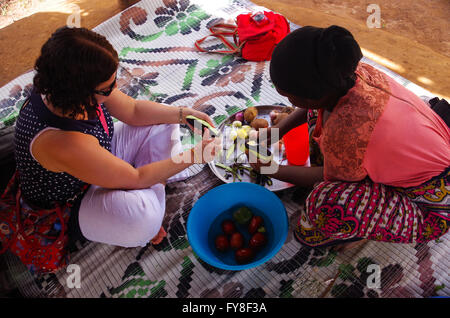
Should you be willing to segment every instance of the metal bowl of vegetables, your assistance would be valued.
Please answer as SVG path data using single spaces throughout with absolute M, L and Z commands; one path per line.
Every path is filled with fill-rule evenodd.
M 258 125 L 267 125 L 269 128 L 271 124 L 271 112 L 275 111 L 282 112 L 283 106 L 268 105 L 251 107 L 252 114 L 248 111 L 239 112 L 230 116 L 218 126 L 219 136 L 222 140 L 222 150 L 214 160 L 208 163 L 209 167 L 215 175 L 225 183 L 242 182 L 254 183 L 263 186 L 271 191 L 280 191 L 292 187 L 292 184 L 261 174 L 254 170 L 250 165 L 243 146 L 247 143 L 252 133 Z M 285 155 L 284 146 L 278 142 L 270 146 L 268 150 L 272 153 L 274 161 L 281 165 L 288 165 Z

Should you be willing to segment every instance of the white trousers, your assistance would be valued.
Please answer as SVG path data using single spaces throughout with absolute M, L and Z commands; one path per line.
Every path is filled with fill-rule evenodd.
M 165 212 L 165 187 L 161 184 L 157 184 L 147 189 L 131 190 L 124 190 L 108 189 L 93 185 L 89 189 L 82 200 L 79 212 L 79 225 L 84 236 L 89 240 L 118 246 L 129 247 L 145 246 L 159 232 Z M 112 142 L 112 153 L 137 168 L 146 164 L 170 158 L 173 149 L 173 153 L 183 152 L 179 136 L 179 125 L 156 125 L 140 127 L 134 127 L 117 121 L 114 127 L 114 134 Z M 187 169 L 170 178 L 167 182 L 182 180 L 190 176 Z

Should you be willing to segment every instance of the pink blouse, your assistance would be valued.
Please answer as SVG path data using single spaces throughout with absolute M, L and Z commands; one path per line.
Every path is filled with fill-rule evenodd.
M 416 186 L 443 172 L 450 164 L 450 132 L 444 121 L 427 105 L 417 96 L 385 74 L 369 65 L 360 63 L 356 72 L 358 77 L 355 85 L 339 102 L 322 128 L 323 110 L 319 111 L 319 117 L 312 137 L 318 142 L 324 157 L 324 180 L 360 181 L 367 176 L 375 182 L 392 186 L 405 187 Z

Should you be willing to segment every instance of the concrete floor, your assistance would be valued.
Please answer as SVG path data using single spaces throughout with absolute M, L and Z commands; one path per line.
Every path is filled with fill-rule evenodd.
M 445 46 L 432 47 L 431 42 L 419 39 L 417 34 L 410 27 L 401 29 L 395 28 L 393 23 L 389 24 L 390 20 L 384 21 L 385 27 L 378 29 L 369 29 L 366 24 L 365 0 L 350 0 L 340 1 L 326 0 L 322 1 L 310 0 L 252 0 L 257 4 L 283 14 L 294 23 L 301 25 L 328 26 L 334 24 L 340 25 L 350 30 L 364 50 L 365 55 L 415 83 L 427 89 L 436 95 L 450 100 L 450 81 L 448 81 L 450 66 L 450 52 L 445 51 L 449 42 L 440 38 L 435 39 Z M 70 13 L 67 9 L 67 5 L 76 4 L 81 8 L 81 26 L 92 28 L 137 2 L 137 0 L 97 0 L 93 1 L 85 0 L 61 0 L 66 6 L 66 10 L 39 12 L 19 20 L 0 30 L 0 87 L 32 68 L 42 45 L 55 29 L 65 24 Z M 425 18 L 433 21 L 434 25 L 443 25 L 444 37 L 448 32 L 448 22 L 445 16 L 446 9 L 450 9 L 450 2 L 446 0 L 433 0 L 443 7 L 432 7 L 439 12 L 425 12 L 416 9 L 406 15 L 403 7 L 389 8 L 389 14 L 395 17 L 405 25 L 406 18 L 410 24 Z M 415 0 L 415 4 L 428 5 L 429 0 Z M 410 0 L 396 0 L 396 4 L 400 3 L 409 4 Z M 424 29 L 422 38 L 431 33 Z M 353 13 L 358 8 L 358 14 L 349 14 L 349 9 Z M 388 0 L 378 0 L 380 2 L 389 4 Z M 355 6 L 355 2 L 361 4 L 359 7 Z M 443 11 L 442 16 L 438 13 Z

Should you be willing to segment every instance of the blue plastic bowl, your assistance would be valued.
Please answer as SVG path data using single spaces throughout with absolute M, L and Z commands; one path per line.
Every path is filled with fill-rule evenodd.
M 286 240 L 288 232 L 288 220 L 286 211 L 282 202 L 275 194 L 263 187 L 252 183 L 241 182 L 221 185 L 209 191 L 197 201 L 190 212 L 187 222 L 187 234 L 190 245 L 197 256 L 207 263 L 217 268 L 228 270 L 244 270 L 260 265 L 272 258 L 279 250 Z M 235 259 L 233 250 L 226 252 L 219 252 L 215 247 L 215 239 L 217 235 L 222 234 L 221 224 L 224 219 L 232 219 L 233 212 L 243 206 L 247 206 L 255 215 L 259 215 L 263 218 L 266 231 L 267 243 L 264 248 L 257 252 L 252 262 L 245 264 L 238 264 Z M 243 234 L 247 243 L 250 235 L 244 227 L 238 226 L 238 230 Z

